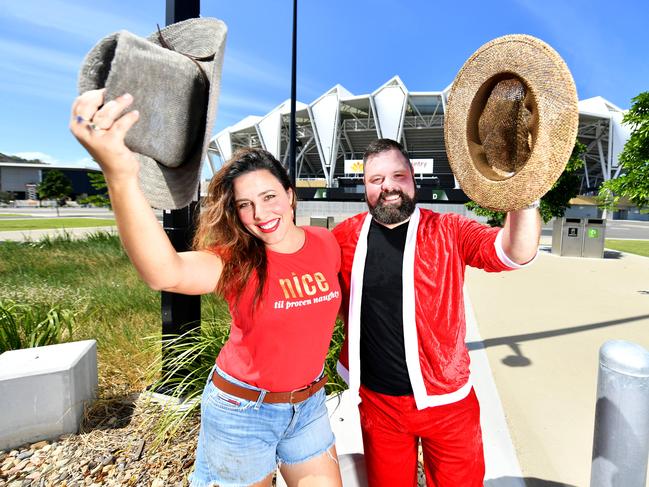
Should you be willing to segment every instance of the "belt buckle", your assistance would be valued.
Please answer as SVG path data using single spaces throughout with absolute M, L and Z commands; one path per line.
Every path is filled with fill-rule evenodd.
M 294 398 L 294 394 L 299 393 L 310 390 L 312 386 L 312 384 L 309 385 L 303 388 L 294 390 L 290 392 L 289 399 L 289 403 L 294 404 L 298 402 L 301 402 L 306 399 L 310 397 L 309 393 L 306 398 L 302 400 L 297 400 L 297 398 Z
M 298 391 L 296 390 L 294 390 L 289 393 L 289 398 L 288 403 L 290 404 L 294 404 L 294 399 L 293 394 Z

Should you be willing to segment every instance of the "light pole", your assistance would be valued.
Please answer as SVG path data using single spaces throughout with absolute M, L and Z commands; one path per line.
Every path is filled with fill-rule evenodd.
M 163 291 L 161 291 L 162 336 L 168 336 L 173 335 L 178 336 L 194 328 L 200 327 L 201 310 L 200 303 L 200 296 L 193 296 Z M 180 252 L 190 250 L 199 211 L 199 204 L 200 194 L 197 194 L 197 201 L 191 202 L 189 206 L 175 210 L 164 210 L 163 215 L 163 227 L 175 250 Z M 200 17 L 200 0 L 166 0 L 166 26 L 175 23 L 192 18 Z M 171 350 L 166 350 L 163 344 L 162 351 L 162 377 L 166 376 L 172 369 L 174 354 Z M 186 375 L 185 371 L 179 370 L 174 374 L 174 378 Z M 156 391 L 163 393 L 170 393 L 174 391 Z
M 294 186 L 296 182 L 296 97 L 296 55 L 297 33 L 297 0 L 293 0 L 293 14 L 292 37 L 292 60 L 291 83 L 290 127 L 289 152 L 289 176 Z

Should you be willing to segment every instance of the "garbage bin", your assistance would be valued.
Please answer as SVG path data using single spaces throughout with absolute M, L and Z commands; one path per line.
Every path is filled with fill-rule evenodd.
M 310 226 L 317 226 L 326 228 L 331 229 L 334 227 L 334 216 L 310 216 Z
M 584 228 L 583 222 L 581 218 L 568 218 L 564 217 L 555 219 L 553 226 L 552 253 L 564 256 L 580 257 L 582 253 L 582 249 Z
M 585 223 L 584 230 L 582 253 L 581 252 L 582 257 L 587 257 L 602 258 L 604 253 L 604 247 L 606 223 L 604 219 L 587 218 Z

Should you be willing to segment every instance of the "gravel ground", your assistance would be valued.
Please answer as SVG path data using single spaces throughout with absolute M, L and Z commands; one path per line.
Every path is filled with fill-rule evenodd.
M 162 412 L 162 407 L 139 394 L 126 397 L 98 400 L 86 414 L 79 434 L 61 436 L 53 441 L 42 441 L 25 445 L 10 451 L 0 451 L 0 487 L 48 487 L 115 486 L 180 487 L 189 485 L 188 477 L 192 470 L 199 425 L 199 417 L 193 417 L 165 443 L 155 448 L 153 426 Z M 419 462 L 418 486 L 425 487 L 425 478 Z
M 20 487 L 35 486 L 62 486 L 66 487 L 95 486 L 182 486 L 189 485 L 187 478 L 193 465 L 199 422 L 197 418 L 193 418 L 165 444 L 157 448 L 153 448 L 154 439 L 153 426 L 155 419 L 161 412 L 160 406 L 137 396 L 97 401 L 86 415 L 80 433 L 75 435 L 65 435 L 51 442 L 43 441 L 22 446 L 11 451 L 0 452 L 0 486 Z

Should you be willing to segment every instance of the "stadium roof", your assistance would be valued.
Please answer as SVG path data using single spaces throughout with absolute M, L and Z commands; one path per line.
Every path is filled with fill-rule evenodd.
M 354 95 L 338 83 L 310 104 L 298 103 L 296 113 L 297 151 L 296 172 L 298 181 L 321 179 L 326 187 L 337 187 L 346 180 L 359 179 L 359 166 L 351 163 L 361 158 L 366 146 L 376 138 L 390 138 L 400 141 L 408 151 L 412 160 L 422 160 L 422 177 L 433 177 L 441 188 L 457 188 L 446 154 L 443 131 L 446 102 L 450 86 L 441 91 L 411 92 L 396 75 L 370 94 Z M 579 102 L 579 126 L 578 139 L 587 145 L 586 165 L 582 179 L 582 193 L 592 192 L 605 180 L 616 177 L 620 170 L 617 158 L 630 134 L 628 128 L 622 125 L 623 110 L 601 97 L 594 97 Z M 240 147 L 263 147 L 286 165 L 288 158 L 289 121 L 290 100 L 286 100 L 264 116 L 248 116 L 236 124 L 221 131 L 212 139 L 208 153 L 214 171 Z

